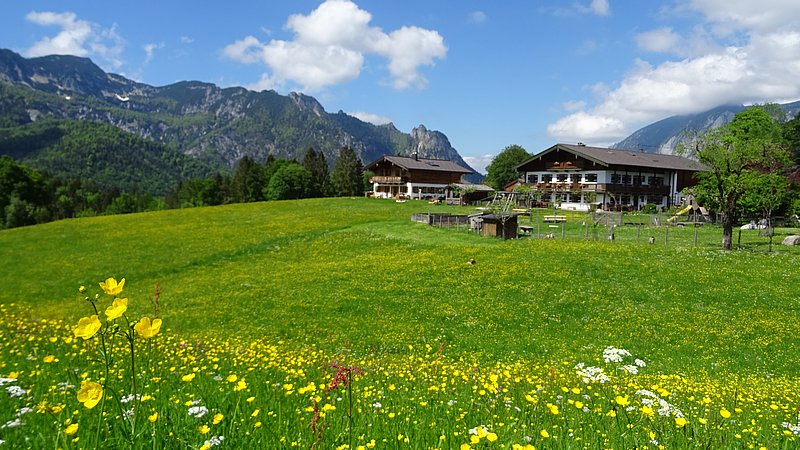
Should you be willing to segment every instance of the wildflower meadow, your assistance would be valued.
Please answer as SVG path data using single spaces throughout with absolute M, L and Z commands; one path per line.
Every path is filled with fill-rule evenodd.
M 699 244 L 650 245 L 634 240 L 623 242 L 521 239 L 507 242 L 409 222 L 409 215 L 421 208 L 450 211 L 449 207 L 364 199 L 326 199 L 238 205 L 64 221 L 0 232 L 0 448 L 82 448 L 531 449 L 589 449 L 800 448 L 800 316 L 796 252 L 720 252 L 714 228 L 703 229 Z

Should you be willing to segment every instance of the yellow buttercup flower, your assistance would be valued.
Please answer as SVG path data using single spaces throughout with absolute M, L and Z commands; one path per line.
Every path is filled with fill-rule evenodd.
M 148 416 L 148 421 L 151 423 L 153 423 L 157 421 L 158 417 L 158 412 L 154 412 L 152 415 Z
M 684 417 L 676 417 L 675 420 L 676 426 L 679 428 L 681 428 L 685 426 L 688 422 Z
M 103 389 L 101 385 L 91 381 L 86 380 L 82 382 L 81 387 L 77 394 L 77 398 L 79 402 L 83 403 L 85 407 L 90 409 L 97 405 L 103 396 Z
M 78 323 L 77 327 L 73 331 L 75 337 L 81 337 L 84 339 L 88 339 L 95 335 L 100 328 L 101 324 L 97 315 L 91 315 L 93 316 L 81 318 Z
M 111 321 L 122 316 L 127 309 L 128 303 L 128 298 L 115 298 L 111 306 L 108 307 L 105 311 L 106 316 L 108 321 Z
M 223 419 L 225 415 L 218 413 L 214 415 L 212 422 L 215 425 L 219 424 Z
M 157 335 L 159 331 L 162 324 L 162 319 L 155 319 L 151 322 L 150 318 L 146 317 L 142 317 L 139 322 L 134 325 L 134 330 L 138 333 L 144 338 L 151 338 Z
M 104 281 L 99 283 L 100 286 L 106 294 L 114 296 L 122 292 L 125 281 L 125 277 L 118 283 L 112 276 Z
M 191 382 L 195 377 L 195 373 L 192 373 L 182 376 L 182 381 L 187 382 Z
M 726 419 L 730 417 L 731 415 L 730 410 L 729 412 L 726 408 L 722 408 L 720 411 L 720 415 L 724 418 Z
M 74 423 L 67 426 L 67 427 L 64 431 L 65 435 L 69 436 L 73 435 L 78 431 L 79 425 L 78 423 Z

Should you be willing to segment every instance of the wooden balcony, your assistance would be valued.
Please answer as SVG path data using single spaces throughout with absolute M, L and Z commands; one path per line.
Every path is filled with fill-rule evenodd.
M 546 192 L 561 192 L 565 193 L 572 192 L 597 192 L 601 193 L 606 192 L 619 193 L 623 193 L 635 195 L 669 195 L 669 186 L 634 185 L 595 183 L 564 183 L 535 183 L 528 185 L 533 189 Z
M 404 177 L 396 176 L 372 176 L 371 179 L 373 183 L 386 184 L 401 184 L 405 182 Z

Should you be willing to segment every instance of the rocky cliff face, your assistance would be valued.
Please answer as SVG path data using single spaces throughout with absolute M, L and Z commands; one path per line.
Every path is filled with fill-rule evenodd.
M 221 88 L 213 84 L 195 81 L 185 81 L 161 87 L 155 87 L 129 80 L 119 75 L 105 73 L 88 59 L 69 56 L 50 56 L 28 59 L 8 50 L 0 51 L 0 118 L 18 121 L 20 101 L 24 106 L 24 116 L 33 121 L 46 117 L 97 121 L 110 124 L 148 139 L 165 144 L 213 165 L 232 167 L 244 154 L 263 161 L 269 156 L 301 160 L 309 147 L 323 152 L 330 164 L 334 163 L 342 146 L 352 146 L 365 164 L 385 154 L 411 155 L 415 150 L 425 157 L 452 160 L 469 167 L 442 133 L 419 126 L 409 134 L 400 132 L 392 124 L 375 126 L 343 113 L 331 114 L 313 97 L 298 93 L 283 96 L 273 91 L 252 92 L 242 88 Z M 14 105 L 14 112 L 4 105 Z

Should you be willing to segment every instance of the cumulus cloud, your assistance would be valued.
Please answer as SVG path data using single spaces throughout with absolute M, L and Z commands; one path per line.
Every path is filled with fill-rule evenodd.
M 702 26 L 734 33 L 728 40 L 718 33 L 716 45 L 705 53 L 652 65 L 642 60 L 636 60 L 627 74 L 615 87 L 593 90 L 600 99 L 591 107 L 584 107 L 577 111 L 565 109 L 569 114 L 548 126 L 548 134 L 561 141 L 613 142 L 621 139 L 637 128 L 654 121 L 673 115 L 701 112 L 723 104 L 745 104 L 769 101 L 784 102 L 800 99 L 800 86 L 796 81 L 800 76 L 800 24 L 793 19 L 800 10 L 800 4 L 778 0 L 763 0 L 759 8 L 754 8 L 748 1 L 727 1 L 724 13 L 714 8 L 721 2 L 713 0 L 692 0 L 690 5 L 705 16 Z M 641 47 L 649 51 L 666 51 L 684 40 L 669 29 L 660 29 L 636 38 Z M 778 14 L 771 11 L 781 8 L 782 12 Z
M 316 91 L 328 86 L 342 83 L 355 79 L 360 75 L 366 55 L 374 54 L 386 58 L 392 85 L 399 90 L 411 87 L 423 88 L 427 81 L 419 71 L 419 66 L 433 66 L 436 59 L 444 58 L 448 49 L 438 32 L 413 26 L 406 26 L 388 33 L 377 27 L 370 26 L 372 15 L 349 0 L 326 0 L 308 15 L 296 14 L 288 18 L 286 27 L 294 33 L 294 38 L 289 41 L 276 39 L 264 42 L 251 35 L 227 45 L 222 51 L 225 57 L 247 64 L 264 63 L 272 72 L 264 75 L 259 83 L 274 86 L 283 86 L 288 82 L 299 83 L 306 91 Z
M 388 117 L 366 112 L 356 111 L 354 112 L 349 112 L 348 114 L 359 119 L 360 121 L 371 123 L 375 125 L 382 125 L 387 124 L 393 121 Z
M 33 11 L 26 15 L 26 20 L 37 25 L 59 27 L 60 31 L 55 36 L 42 38 L 22 53 L 28 57 L 34 57 L 55 54 L 99 58 L 101 64 L 105 63 L 116 69 L 122 65 L 121 53 L 124 48 L 125 42 L 118 33 L 115 25 L 108 29 L 104 29 L 98 25 L 79 19 L 75 13 L 69 12 L 58 13 L 47 11 L 41 12 Z
M 179 41 L 183 44 L 190 44 L 194 42 L 194 39 L 188 36 L 180 36 Z

